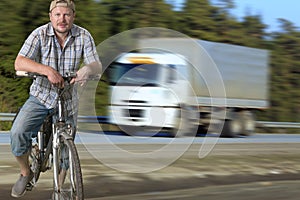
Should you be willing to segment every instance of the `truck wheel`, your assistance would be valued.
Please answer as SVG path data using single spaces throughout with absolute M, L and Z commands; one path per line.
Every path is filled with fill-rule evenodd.
M 253 114 L 254 113 L 248 110 L 246 110 L 241 112 L 242 123 L 243 125 L 242 132 L 241 134 L 245 136 L 249 136 L 255 133 L 255 128 L 256 126 L 255 115 Z
M 197 130 L 197 134 L 205 136 L 206 134 L 207 136 L 208 131 L 208 127 L 204 125 L 199 125 Z
M 241 134 L 242 130 L 242 123 L 240 119 L 236 117 L 234 118 L 229 120 L 225 120 L 224 126 L 221 133 L 221 137 L 236 137 L 237 135 Z
M 191 107 L 184 107 L 186 108 L 181 108 L 177 118 L 176 121 L 177 127 L 172 129 L 171 133 L 172 137 L 194 137 L 198 134 L 197 133 L 199 118 L 199 112 Z

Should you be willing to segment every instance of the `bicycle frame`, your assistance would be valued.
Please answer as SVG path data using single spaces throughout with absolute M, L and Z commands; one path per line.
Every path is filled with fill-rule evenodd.
M 73 126 L 72 128 L 71 124 L 66 124 L 66 121 L 64 113 L 64 102 L 62 98 L 62 95 L 65 90 L 63 89 L 59 89 L 57 112 L 58 116 L 57 117 L 57 122 L 53 123 L 52 127 L 53 133 L 53 138 L 52 142 L 53 144 L 52 148 L 53 158 L 53 165 L 57 166 L 61 163 L 58 162 L 59 158 L 59 155 L 57 155 L 58 150 L 61 144 L 60 137 L 62 134 L 64 138 L 73 140 L 75 132 Z M 59 173 L 58 168 L 54 167 L 54 187 L 56 191 L 59 191 Z M 72 166 L 72 164 L 69 165 Z
M 58 96 L 58 104 L 55 112 L 51 114 L 50 114 L 46 117 L 52 117 L 52 119 L 54 115 L 58 115 L 54 118 L 58 119 L 54 122 L 53 120 L 51 125 L 52 127 L 52 132 L 46 147 L 45 145 L 44 147 L 45 143 L 40 141 L 45 141 L 44 137 L 44 133 L 43 131 L 39 131 L 37 137 L 39 142 L 38 143 L 38 147 L 40 156 L 40 160 L 41 172 L 44 172 L 52 168 L 48 167 L 47 164 L 49 160 L 49 156 L 59 147 L 59 138 L 61 134 L 64 134 L 64 137 L 68 139 L 74 139 L 75 130 L 76 129 L 69 124 L 66 124 L 66 119 L 64 113 L 64 102 L 62 98 L 62 95 L 65 90 L 66 89 L 59 89 Z M 52 162 L 55 166 L 57 163 Z M 65 134 L 67 132 L 71 134 Z

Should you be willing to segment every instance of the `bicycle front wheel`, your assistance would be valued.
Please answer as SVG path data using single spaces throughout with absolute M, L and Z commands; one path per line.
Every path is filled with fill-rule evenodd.
M 83 184 L 82 175 L 79 158 L 76 147 L 73 140 L 65 137 L 62 134 L 60 137 L 60 143 L 59 148 L 55 149 L 55 153 L 54 158 L 56 162 L 54 164 L 54 187 L 53 200 L 62 200 L 66 199 L 71 200 L 84 200 Z

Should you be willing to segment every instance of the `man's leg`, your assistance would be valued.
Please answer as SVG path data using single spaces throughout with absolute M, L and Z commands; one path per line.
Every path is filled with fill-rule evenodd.
M 33 174 L 30 170 L 29 166 L 29 162 L 28 160 L 32 144 L 31 145 L 32 139 L 32 135 L 37 133 L 44 119 L 48 115 L 49 110 L 34 97 L 30 97 L 25 103 L 18 114 L 13 124 L 11 131 L 11 148 L 14 155 L 20 167 L 20 176 L 16 183 L 12 189 L 12 196 L 16 197 L 20 197 L 24 195 L 27 183 L 33 178 Z
M 24 176 L 28 176 L 30 175 L 29 162 L 29 156 L 30 152 L 27 153 L 21 156 L 17 156 L 15 157 L 19 165 L 20 169 L 20 173 Z
M 27 153 L 21 156 L 16 156 L 16 159 L 20 167 L 21 174 L 19 178 L 13 187 L 11 192 L 11 196 L 16 197 L 22 197 L 25 193 L 27 184 L 31 181 L 33 177 L 33 173 L 30 169 L 29 167 L 29 163 L 28 159 L 29 157 L 29 153 Z

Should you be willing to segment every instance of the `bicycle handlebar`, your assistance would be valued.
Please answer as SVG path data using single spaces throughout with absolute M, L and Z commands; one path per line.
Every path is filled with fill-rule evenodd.
M 23 71 L 16 71 L 16 77 L 22 77 L 37 78 L 38 76 L 45 77 L 47 76 L 43 75 L 42 75 L 38 73 Z M 67 81 L 70 81 L 71 79 L 76 77 L 77 76 L 75 72 L 67 72 L 65 76 L 63 76 L 63 79 Z M 88 79 L 86 80 L 98 80 L 100 79 L 100 75 L 90 75 Z
M 16 71 L 16 76 L 18 77 L 22 77 L 37 78 L 38 76 L 45 77 L 47 76 L 38 73 L 23 71 Z M 62 77 L 65 79 L 69 79 L 74 78 L 77 76 L 75 72 L 67 72 L 66 74 L 68 75 Z
M 24 71 L 16 71 L 16 76 L 19 77 L 25 77 L 36 78 L 38 76 L 43 76 L 41 74 L 28 72 Z

